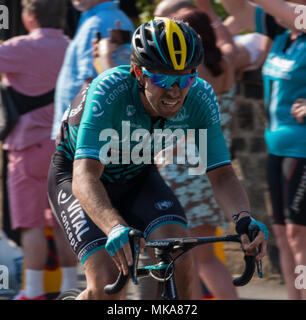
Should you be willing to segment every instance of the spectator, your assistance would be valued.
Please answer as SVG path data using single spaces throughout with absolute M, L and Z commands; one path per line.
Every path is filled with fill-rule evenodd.
M 20 108 L 25 107 L 26 102 L 38 104 L 39 108 L 20 116 L 18 123 L 7 137 L 3 146 L 8 152 L 8 186 L 12 228 L 21 230 L 21 242 L 24 254 L 26 284 L 24 293 L 21 293 L 17 299 L 24 300 L 32 299 L 37 300 L 45 299 L 43 277 L 47 254 L 47 242 L 44 232 L 44 227 L 48 225 L 52 226 L 57 247 L 57 251 L 63 274 L 62 290 L 74 287 L 76 283 L 76 260 L 62 231 L 52 216 L 47 197 L 47 186 L 46 182 L 50 160 L 54 149 L 54 142 L 50 140 L 50 133 L 52 122 L 54 105 L 51 98 L 47 104 L 41 104 L 41 95 L 47 92 L 50 97 L 54 88 L 68 42 L 62 31 L 66 10 L 66 2 L 59 0 L 22 0 L 22 20 L 29 35 L 14 37 L 0 45 L 0 72 L 4 83 L 15 90 L 15 94 L 22 95 L 23 99 Z
M 277 15 L 274 17 L 268 14 L 260 7 L 248 1 L 228 0 L 223 0 L 226 8 L 231 15 L 226 22 L 232 30 L 238 32 L 244 29 L 263 33 L 273 40 L 273 44 L 262 69 L 267 119 L 265 138 L 268 150 L 267 169 L 267 177 L 273 212 L 273 229 L 280 254 L 281 267 L 287 288 L 289 299 L 306 299 L 306 291 L 296 289 L 295 284 L 296 275 L 295 268 L 299 265 L 306 265 L 306 252 L 305 248 L 306 234 L 306 190 L 305 186 L 306 166 L 306 123 L 300 123 L 303 109 L 298 99 L 306 98 L 305 78 L 306 74 L 306 36 L 292 25 L 291 6 L 280 1 L 255 1 L 267 6 Z M 304 4 L 306 1 L 294 0 L 295 3 Z M 287 14 L 283 14 L 287 10 Z
M 52 138 L 55 139 L 60 127 L 63 114 L 66 108 L 69 106 L 73 99 L 82 88 L 87 86 L 97 74 L 93 62 L 92 42 L 97 38 L 97 32 L 100 32 L 102 38 L 109 37 L 109 29 L 115 28 L 115 21 L 119 20 L 122 29 L 133 31 L 133 25 L 129 18 L 120 10 L 116 2 L 104 0 L 72 0 L 72 3 L 76 9 L 82 12 L 77 31 L 67 50 L 62 68 L 56 85 L 54 121 L 52 131 Z

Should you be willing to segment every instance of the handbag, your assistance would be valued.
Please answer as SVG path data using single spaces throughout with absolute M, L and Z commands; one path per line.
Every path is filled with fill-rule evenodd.
M 35 97 L 25 95 L 17 91 L 11 87 L 6 86 L 0 82 L 0 141 L 3 141 L 8 135 L 14 127 L 19 120 L 19 116 L 29 112 L 45 106 L 54 102 L 54 96 L 55 90 L 53 89 L 46 93 L 39 96 L 33 96 Z

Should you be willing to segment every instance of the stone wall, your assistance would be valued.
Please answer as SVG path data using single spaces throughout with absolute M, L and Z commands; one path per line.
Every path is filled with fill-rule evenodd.
M 268 255 L 263 261 L 264 272 L 267 277 L 276 277 L 280 275 L 278 256 L 278 252 L 272 232 L 271 224 L 272 220 L 271 215 L 272 215 L 266 179 L 265 167 L 267 154 L 264 138 L 265 119 L 263 97 L 263 89 L 260 70 L 253 71 L 245 73 L 242 80 L 237 83 L 237 90 L 234 101 L 235 107 L 232 122 L 232 149 L 233 165 L 238 175 L 248 194 L 254 215 L 268 226 L 270 232 L 270 236 L 268 248 Z M 241 264 L 238 259 L 242 259 L 238 248 L 234 245 L 226 245 L 226 252 L 228 263 L 233 273 L 239 273 L 239 267 L 241 270 Z M 233 232 L 231 226 L 226 232 Z

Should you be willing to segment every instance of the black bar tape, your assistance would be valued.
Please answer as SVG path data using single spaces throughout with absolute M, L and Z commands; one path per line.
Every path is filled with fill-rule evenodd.
M 239 233 L 240 237 L 242 234 L 248 234 L 248 227 L 251 222 L 251 218 L 249 217 L 244 217 L 240 219 L 239 219 L 236 224 L 236 228 L 235 229 L 238 235 Z

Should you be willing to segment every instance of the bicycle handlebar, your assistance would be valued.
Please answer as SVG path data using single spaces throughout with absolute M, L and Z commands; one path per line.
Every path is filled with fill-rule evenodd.
M 253 256 L 249 255 L 245 255 L 244 257 L 245 263 L 245 268 L 241 276 L 234 278 L 232 281 L 235 286 L 243 286 L 247 284 L 252 278 L 255 271 L 256 256 L 254 254 Z M 251 242 L 254 240 L 257 235 L 259 231 L 259 227 L 255 225 L 249 225 L 248 230 L 249 228 L 249 232 L 248 236 Z
M 148 247 L 162 249 L 168 249 L 170 253 L 176 250 L 181 249 L 186 252 L 188 250 L 198 245 L 207 243 L 220 242 L 241 242 L 239 235 L 230 235 L 222 237 L 206 237 L 184 238 L 160 239 L 162 240 L 148 241 L 145 246 Z M 139 254 L 139 240 L 142 234 L 139 230 L 131 230 L 129 234 L 131 247 L 133 254 L 134 263 L 132 267 L 129 267 L 129 274 L 125 276 L 121 270 L 116 280 L 113 284 L 109 284 L 104 287 L 105 294 L 114 294 L 119 292 L 125 285 L 130 277 L 132 278 L 134 283 L 138 284 L 137 275 L 137 269 Z M 256 256 L 246 255 L 244 257 L 245 265 L 243 273 L 240 276 L 233 279 L 233 284 L 236 286 L 245 286 L 251 279 L 255 271 Z M 248 236 L 251 242 L 256 237 L 259 230 L 258 226 L 254 225 L 249 225 L 249 232 Z
M 139 231 L 135 229 L 133 229 L 129 231 L 129 240 L 131 248 L 131 250 L 133 254 L 133 266 L 129 267 L 129 273 L 128 275 L 124 275 L 122 271 L 120 270 L 119 274 L 116 280 L 113 284 L 109 284 L 104 287 L 104 292 L 109 295 L 114 294 L 120 292 L 127 282 L 130 276 L 132 278 L 134 283 L 136 284 L 138 283 L 137 278 L 137 269 L 139 257 L 139 246 L 140 238 L 144 235 Z

